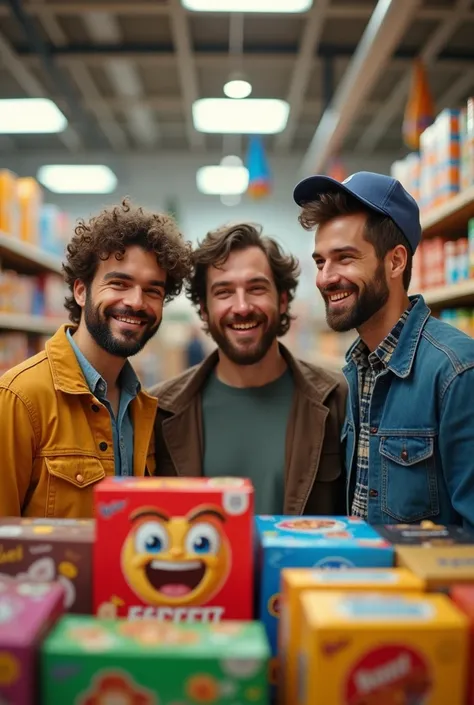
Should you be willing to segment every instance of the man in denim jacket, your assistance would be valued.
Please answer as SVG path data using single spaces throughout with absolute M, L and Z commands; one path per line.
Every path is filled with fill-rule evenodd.
M 316 229 L 314 258 L 317 268 L 317 285 L 325 301 L 327 322 L 336 331 L 357 330 L 359 337 L 347 353 L 344 371 L 349 387 L 347 415 L 343 430 L 347 476 L 347 513 L 365 518 L 370 524 L 407 523 L 430 519 L 445 524 L 460 524 L 474 528 L 474 340 L 447 324 L 433 318 L 421 295 L 408 296 L 413 255 L 422 237 L 418 206 L 397 180 L 376 173 L 358 172 L 341 183 L 324 176 L 312 176 L 299 183 L 294 190 L 294 199 L 302 208 L 299 221 L 306 230 Z

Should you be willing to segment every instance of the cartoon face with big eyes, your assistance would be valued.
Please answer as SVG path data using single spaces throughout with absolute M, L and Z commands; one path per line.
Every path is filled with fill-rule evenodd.
M 121 559 L 122 571 L 128 583 L 138 597 L 149 605 L 176 606 L 202 605 L 209 601 L 220 589 L 228 577 L 231 564 L 231 548 L 223 527 L 226 517 L 220 509 L 212 506 L 201 506 L 194 509 L 185 516 L 168 516 L 165 512 L 153 507 L 145 507 L 134 511 L 130 517 L 132 527 L 122 547 Z

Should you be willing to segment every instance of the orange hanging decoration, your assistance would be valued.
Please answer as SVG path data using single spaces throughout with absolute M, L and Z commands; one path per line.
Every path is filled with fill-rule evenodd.
M 424 130 L 432 124 L 434 120 L 434 104 L 431 93 L 425 68 L 421 60 L 417 58 L 414 63 L 411 85 L 405 110 L 402 131 L 405 145 L 416 152 L 419 148 L 419 142 L 420 136 Z

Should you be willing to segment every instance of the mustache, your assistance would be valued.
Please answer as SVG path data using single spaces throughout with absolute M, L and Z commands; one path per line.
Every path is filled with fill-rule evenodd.
M 137 311 L 130 308 L 124 308 L 118 309 L 114 308 L 112 309 L 107 309 L 105 312 L 108 317 L 115 316 L 129 317 L 138 318 L 144 321 L 150 323 L 154 323 L 157 317 L 148 315 L 145 311 Z
M 347 291 L 348 292 L 352 292 L 357 291 L 357 287 L 353 285 L 331 285 L 320 290 L 322 295 L 329 295 L 338 292 L 338 293 Z
M 234 324 L 257 323 L 262 323 L 266 321 L 266 317 L 262 314 L 253 314 L 246 316 L 241 316 L 237 314 L 229 318 L 224 322 L 228 325 Z

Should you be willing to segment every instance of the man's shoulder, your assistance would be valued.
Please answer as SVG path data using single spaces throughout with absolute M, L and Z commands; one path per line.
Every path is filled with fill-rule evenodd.
M 422 338 L 424 345 L 429 347 L 430 351 L 430 358 L 437 359 L 439 363 L 453 369 L 454 372 L 461 372 L 469 368 L 474 369 L 474 339 L 456 327 L 434 317 L 430 316 L 427 321 L 422 334 Z
M 163 381 L 153 386 L 147 390 L 149 394 L 158 399 L 159 408 L 166 408 L 173 406 L 173 403 L 186 388 L 201 366 L 201 364 L 188 368 L 183 372 L 169 379 Z
M 30 398 L 42 392 L 46 381 L 47 386 L 51 386 L 51 373 L 46 352 L 44 350 L 27 359 L 5 372 L 0 378 L 0 389 L 9 390 L 19 396 L 26 396 Z

